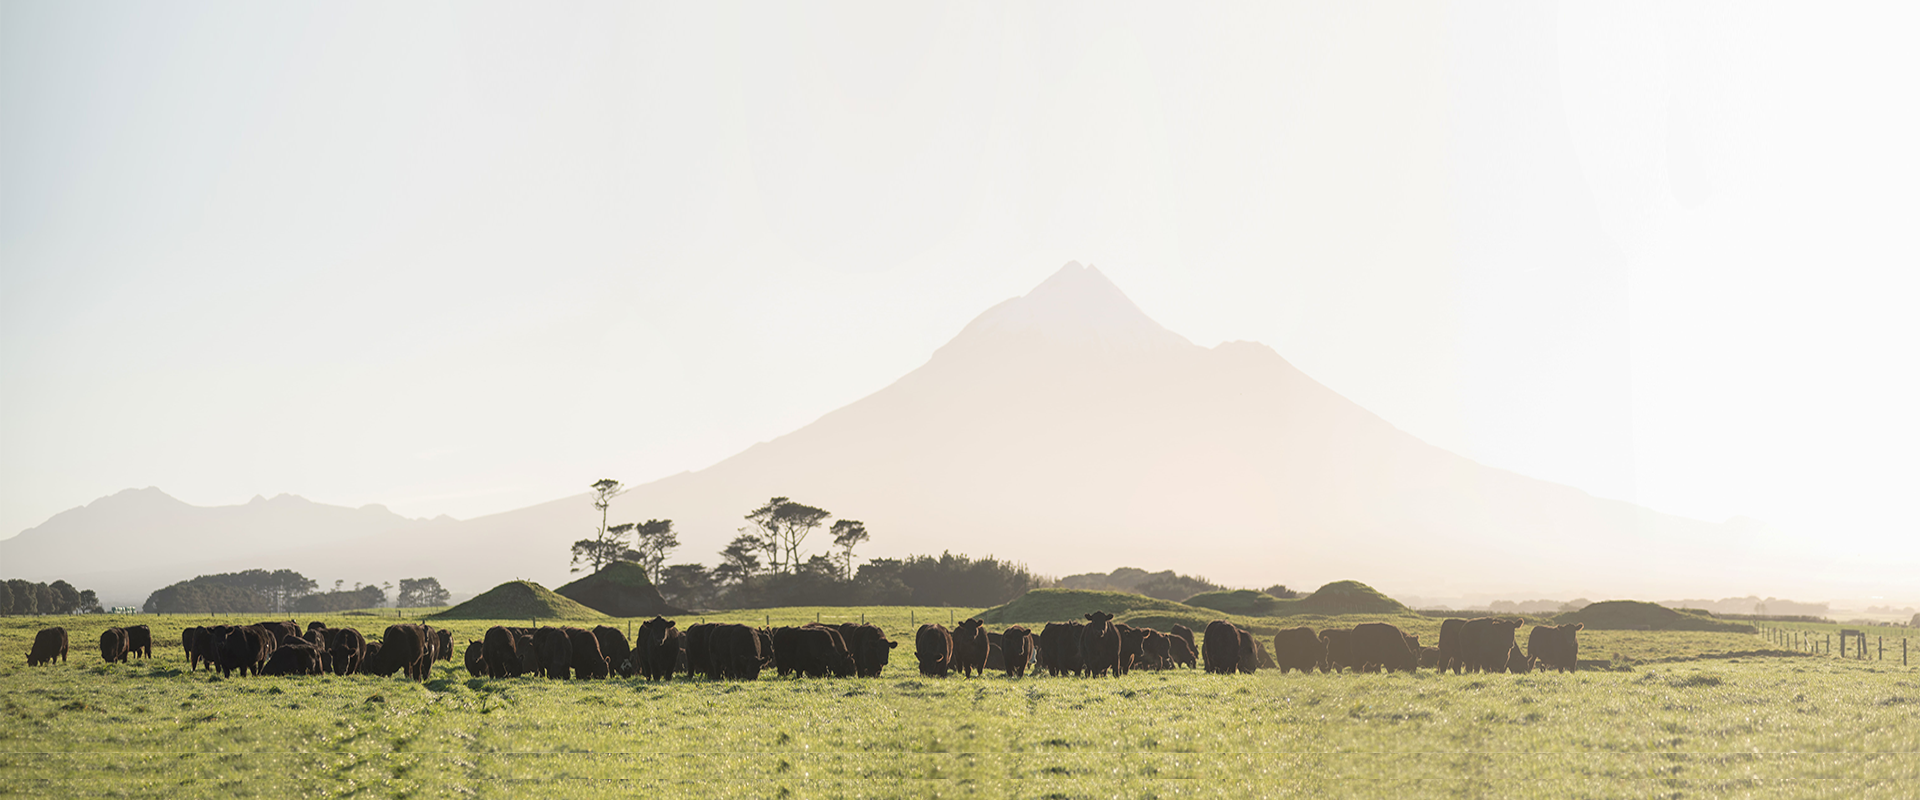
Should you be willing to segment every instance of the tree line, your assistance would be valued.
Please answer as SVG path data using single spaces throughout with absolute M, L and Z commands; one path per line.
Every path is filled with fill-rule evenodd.
M 64 580 L 56 580 L 51 583 L 39 583 L 18 579 L 8 579 L 0 583 L 0 615 L 39 615 L 85 613 L 98 613 L 102 611 L 94 589 L 79 590 Z
M 391 583 L 377 585 L 356 583 L 352 588 L 346 588 L 343 581 L 335 581 L 332 590 L 321 592 L 316 582 L 293 570 L 250 569 L 239 572 L 197 576 L 152 592 L 142 608 L 147 613 L 327 613 L 384 606 L 393 587 Z M 451 596 L 434 577 L 400 580 L 394 606 L 403 608 L 446 605 Z

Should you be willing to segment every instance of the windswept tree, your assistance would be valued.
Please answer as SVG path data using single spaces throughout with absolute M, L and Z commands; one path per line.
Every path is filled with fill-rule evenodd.
M 809 534 L 832 515 L 826 510 L 795 502 L 786 497 L 775 497 L 746 516 L 772 558 L 772 570 L 777 573 L 783 571 L 796 571 L 801 564 L 801 544 Z
M 623 485 L 615 479 L 603 479 L 592 484 L 594 507 L 602 513 L 602 520 L 593 537 L 576 541 L 572 547 L 571 571 L 581 571 L 583 563 L 596 573 L 615 560 L 637 560 L 638 554 L 626 545 L 626 536 L 635 526 L 631 523 L 609 527 L 607 523 L 608 511 L 612 499 L 625 492 Z
M 434 576 L 416 579 L 401 579 L 395 607 L 407 608 L 428 607 L 447 605 L 451 594 L 442 587 Z
M 637 547 L 633 560 L 643 568 L 649 580 L 658 585 L 662 577 L 666 558 L 680 544 L 671 520 L 659 520 L 655 519 L 633 526 Z
M 760 559 L 757 553 L 760 549 L 761 541 L 752 534 L 743 533 L 735 538 L 727 547 L 720 552 L 721 562 L 711 573 L 715 582 L 721 585 L 735 585 L 757 574 L 760 569 Z
M 869 535 L 862 521 L 842 519 L 835 522 L 830 529 L 835 546 L 843 552 L 841 560 L 844 579 L 851 580 L 853 575 L 853 548 L 869 540 Z

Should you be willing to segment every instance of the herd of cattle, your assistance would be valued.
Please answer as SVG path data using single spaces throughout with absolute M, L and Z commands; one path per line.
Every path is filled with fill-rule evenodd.
M 1210 674 L 1252 673 L 1261 668 L 1330 672 L 1413 671 L 1422 667 L 1456 672 L 1529 672 L 1536 668 L 1572 671 L 1578 664 L 1577 624 L 1534 627 L 1523 652 L 1514 636 L 1523 621 L 1490 617 L 1444 620 L 1436 646 L 1425 646 L 1392 624 L 1374 623 L 1317 631 L 1302 626 L 1277 632 L 1269 649 L 1263 640 L 1223 619 L 1208 624 L 1197 646 L 1194 631 L 1178 623 L 1166 631 L 1115 623 L 1111 614 L 1093 611 L 1081 622 L 1049 623 L 1037 634 L 1020 624 L 989 633 L 980 619 L 968 619 L 951 629 L 934 623 L 920 626 L 913 642 L 921 674 L 932 676 L 985 674 L 989 670 L 1020 678 L 1028 673 L 1088 677 L 1203 665 Z M 464 666 L 474 677 L 606 678 L 613 675 L 659 680 L 698 676 L 713 680 L 754 680 L 767 668 L 782 676 L 879 677 L 896 646 L 878 626 L 861 623 L 770 628 L 705 622 L 680 630 L 674 621 L 656 617 L 641 624 L 632 643 L 617 627 L 492 627 L 464 648 Z M 389 625 L 379 641 L 370 641 L 357 630 L 311 622 L 304 632 L 292 621 L 186 628 L 181 640 L 190 668 L 263 675 L 368 674 L 426 680 L 434 663 L 455 658 L 451 632 L 415 623 Z M 146 625 L 110 628 L 100 636 L 101 657 L 110 663 L 152 657 L 151 633 Z M 29 667 L 66 659 L 69 635 L 63 627 L 40 630 L 28 656 Z

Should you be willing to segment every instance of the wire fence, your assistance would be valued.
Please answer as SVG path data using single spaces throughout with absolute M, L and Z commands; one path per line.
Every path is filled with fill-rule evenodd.
M 1762 634 L 1771 643 L 1783 648 L 1811 654 L 1866 661 L 1886 661 L 1896 657 L 1903 666 L 1911 665 L 1910 659 L 1920 658 L 1920 647 L 1912 647 L 1908 636 L 1889 637 L 1884 635 L 1871 635 L 1856 629 L 1843 629 L 1837 632 L 1816 631 L 1782 628 L 1761 628 Z

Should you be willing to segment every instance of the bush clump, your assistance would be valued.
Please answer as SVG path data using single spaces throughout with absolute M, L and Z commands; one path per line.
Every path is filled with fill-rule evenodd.
M 1676 631 L 1697 631 L 1743 633 L 1754 633 L 1758 631 L 1752 624 L 1715 619 L 1703 612 L 1684 612 L 1649 602 L 1626 600 L 1614 600 L 1594 603 L 1576 611 L 1558 615 L 1554 619 L 1557 624 L 1582 623 L 1587 629 L 1606 630 Z

